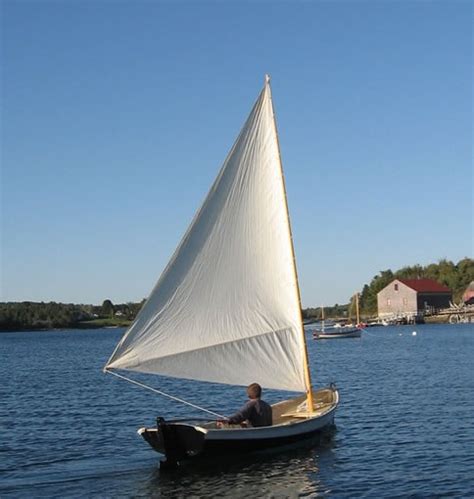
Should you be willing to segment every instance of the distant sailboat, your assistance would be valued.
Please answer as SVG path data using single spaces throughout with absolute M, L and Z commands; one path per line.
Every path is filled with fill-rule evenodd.
M 167 421 L 158 417 L 157 428 L 140 428 L 139 433 L 156 450 L 164 454 L 172 465 L 189 459 L 265 449 L 309 438 L 332 424 L 340 395 L 333 386 L 314 391 L 311 384 L 294 253 L 269 77 L 266 77 L 264 87 L 204 202 L 135 321 L 121 339 L 103 370 L 146 388 L 143 384 L 119 374 L 117 370 L 135 371 L 189 379 L 245 386 L 256 381 L 264 387 L 305 393 L 298 397 L 273 405 L 273 426 L 252 428 L 228 427 L 219 430 L 215 421 L 221 415 L 184 401 L 215 416 L 201 425 L 194 420 Z
M 314 338 L 315 336 L 315 338 L 320 335 L 324 335 L 326 332 L 325 313 L 323 305 L 321 308 L 321 314 L 320 327 L 317 329 L 313 329 L 312 332 Z
M 359 304 L 358 293 L 355 294 L 356 312 L 356 324 L 355 326 L 349 323 L 345 325 L 336 324 L 329 328 L 325 329 L 324 326 L 319 330 L 315 330 L 313 333 L 313 338 L 318 340 L 323 339 L 352 338 L 357 338 L 361 337 L 362 331 L 364 327 L 360 322 Z M 349 321 L 350 319 L 350 306 L 349 308 Z

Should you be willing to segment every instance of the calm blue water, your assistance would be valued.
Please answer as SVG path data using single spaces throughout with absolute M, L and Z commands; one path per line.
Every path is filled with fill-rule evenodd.
M 298 497 L 474 497 L 474 325 L 460 325 L 434 325 L 370 328 L 361 339 L 308 341 L 314 382 L 318 387 L 335 380 L 341 392 L 341 405 L 336 417 L 337 430 L 331 441 L 312 449 L 302 449 L 230 464 L 218 464 L 202 469 L 191 468 L 172 473 L 160 472 L 157 454 L 135 433 L 138 426 L 153 425 L 156 415 L 172 416 L 189 415 L 186 408 L 100 372 L 123 330 L 67 331 L 0 334 L 0 497 Z M 186 382 L 150 377 L 147 382 L 221 413 L 233 412 L 245 399 L 243 388 Z M 282 393 L 266 391 L 266 399 L 272 401 L 284 398 Z

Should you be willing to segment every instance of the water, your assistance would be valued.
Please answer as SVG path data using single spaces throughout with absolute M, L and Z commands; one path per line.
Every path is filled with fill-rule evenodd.
M 158 464 L 159 457 L 136 433 L 137 427 L 154 424 L 155 415 L 181 416 L 190 414 L 186 408 L 103 373 L 101 369 L 123 331 L 110 329 L 90 331 L 64 331 L 0 334 L 0 497 L 299 497 L 474 497 L 474 325 L 465 324 L 369 328 L 361 339 L 313 341 L 307 336 L 314 383 L 319 387 L 336 380 L 341 396 L 341 404 L 336 416 L 337 430 L 332 439 L 312 449 L 298 449 L 268 456 L 252 457 L 244 461 L 183 469 L 172 473 L 160 472 Z M 231 413 L 245 401 L 244 389 L 160 378 L 146 378 L 156 386 L 224 414 Z M 282 399 L 284 394 L 266 391 L 267 401 Z

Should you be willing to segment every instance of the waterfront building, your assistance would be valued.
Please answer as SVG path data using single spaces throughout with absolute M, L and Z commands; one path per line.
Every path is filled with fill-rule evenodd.
M 378 312 L 378 316 L 382 318 L 413 315 L 414 316 L 422 314 L 428 311 L 432 312 L 442 308 L 449 307 L 452 299 L 452 291 L 447 287 L 434 280 L 425 278 L 423 279 L 395 279 L 377 294 Z

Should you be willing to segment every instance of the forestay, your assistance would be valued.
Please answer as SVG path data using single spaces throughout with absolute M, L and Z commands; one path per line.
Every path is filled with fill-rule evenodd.
M 305 350 L 289 222 L 269 82 L 267 81 L 209 193 L 136 320 L 122 338 L 106 366 L 107 370 L 122 369 L 199 380 L 242 385 L 258 381 L 263 387 L 299 391 L 306 390 L 303 366 Z

